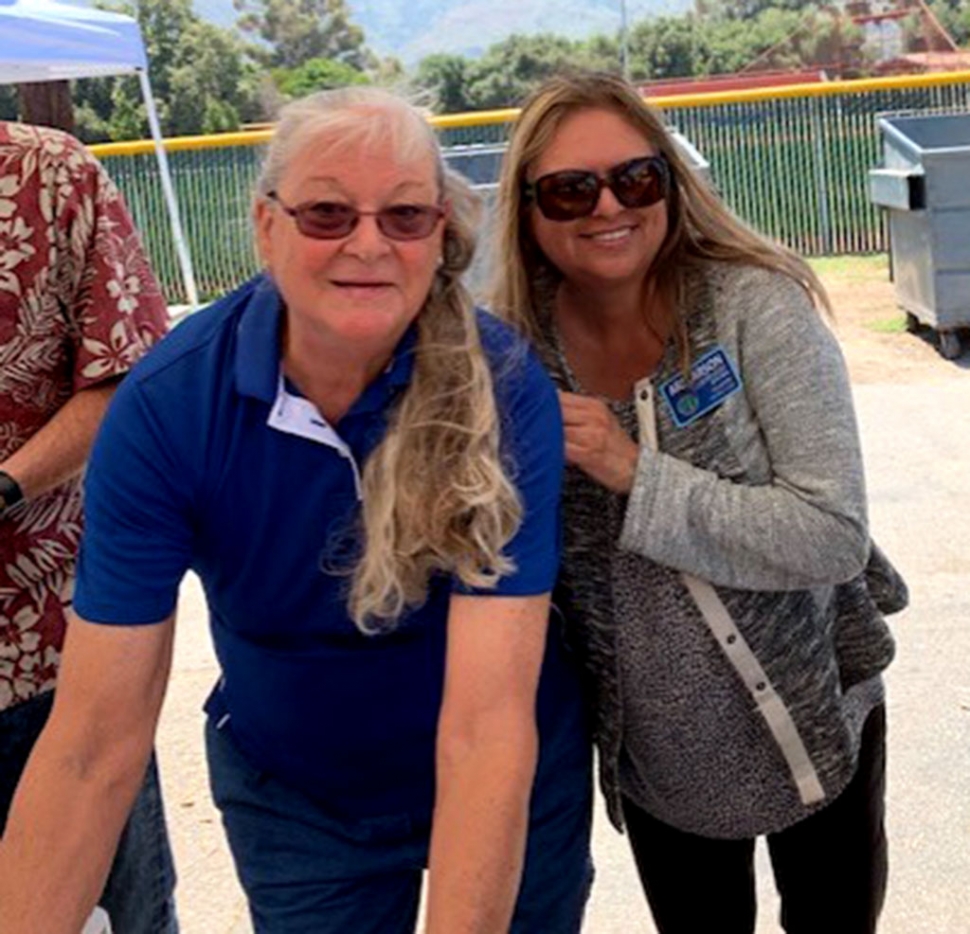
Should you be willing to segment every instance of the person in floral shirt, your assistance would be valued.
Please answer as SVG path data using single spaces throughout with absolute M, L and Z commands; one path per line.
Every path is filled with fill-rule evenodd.
M 167 328 L 166 305 L 119 192 L 94 157 L 74 138 L 56 130 L 0 121 L 0 835 L 4 827 L 14 788 L 51 708 L 73 585 L 76 553 L 82 526 L 80 474 L 104 411 L 119 380 Z M 172 895 L 174 880 L 156 769 L 153 761 L 120 844 L 102 902 L 112 918 L 115 934 L 170 934 L 177 929 Z

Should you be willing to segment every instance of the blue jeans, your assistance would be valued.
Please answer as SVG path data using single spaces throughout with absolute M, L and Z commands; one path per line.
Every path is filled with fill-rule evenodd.
M 374 825 L 346 824 L 325 813 L 317 802 L 251 765 L 239 750 L 227 727 L 218 731 L 210 719 L 205 729 L 212 792 L 220 809 L 241 884 L 247 893 L 255 934 L 413 934 L 416 925 L 423 869 L 427 866 L 429 828 L 395 824 Z M 578 795 L 537 816 L 534 799 L 524 874 L 510 934 L 578 934 L 591 881 L 589 800 L 581 785 Z M 568 788 L 569 776 L 560 776 Z
M 153 755 L 144 782 L 122 834 L 103 894 L 99 902 L 109 914 L 114 934 L 178 934 L 174 900 L 175 874 L 169 846 L 156 764 Z M 4 829 L 13 794 L 29 755 L 49 715 L 54 692 L 47 692 L 0 713 L 0 835 Z
M 417 920 L 423 869 L 427 866 L 431 819 L 407 814 L 353 821 L 328 812 L 324 803 L 279 780 L 243 755 L 233 736 L 230 718 L 208 719 L 206 733 L 210 781 L 215 802 L 220 809 L 239 878 L 247 895 L 255 934 L 414 934 Z M 531 796 L 525 865 L 509 934 L 579 934 L 592 880 L 590 841 L 592 814 L 592 746 L 576 663 L 563 640 L 557 616 L 552 617 L 535 709 L 541 747 Z

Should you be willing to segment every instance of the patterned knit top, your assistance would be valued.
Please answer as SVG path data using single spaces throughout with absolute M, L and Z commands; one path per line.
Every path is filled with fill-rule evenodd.
M 631 496 L 617 496 L 572 467 L 567 470 L 564 507 L 564 558 L 557 598 L 585 664 L 595 709 L 602 784 L 613 823 L 621 827 L 620 796 L 624 795 L 654 816 L 682 830 L 711 837 L 746 838 L 788 827 L 837 795 L 853 775 L 864 717 L 883 698 L 879 673 L 892 659 L 893 640 L 860 579 L 869 548 L 861 457 L 847 374 L 836 342 L 801 287 L 784 275 L 752 267 L 711 263 L 693 277 L 688 290 L 687 320 L 692 361 L 719 345 L 736 365 L 743 388 L 709 413 L 679 428 L 661 396 L 661 387 L 680 372 L 680 356 L 671 344 L 655 372 L 637 383 L 634 398 L 609 405 L 641 450 Z M 804 801 L 777 740 L 683 582 L 682 571 L 712 583 L 739 635 L 782 703 L 824 797 Z M 581 393 L 549 317 L 541 350 L 559 387 Z M 657 452 L 640 437 L 655 425 Z M 863 590 L 849 611 L 844 591 Z

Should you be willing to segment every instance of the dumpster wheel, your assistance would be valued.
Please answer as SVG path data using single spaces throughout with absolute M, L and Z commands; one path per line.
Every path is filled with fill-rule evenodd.
M 959 332 L 954 330 L 939 332 L 939 350 L 944 359 L 951 360 L 958 358 L 962 352 L 962 344 Z

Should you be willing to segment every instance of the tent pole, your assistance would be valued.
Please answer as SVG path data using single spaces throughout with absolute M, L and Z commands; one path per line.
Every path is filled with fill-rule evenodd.
M 168 163 L 167 154 L 163 145 L 161 132 L 154 100 L 146 69 L 138 68 L 138 74 L 151 132 L 160 169 L 160 175 L 164 196 L 168 205 L 174 242 L 190 308 L 194 311 L 199 305 L 197 287 L 191 258 L 183 230 Z

